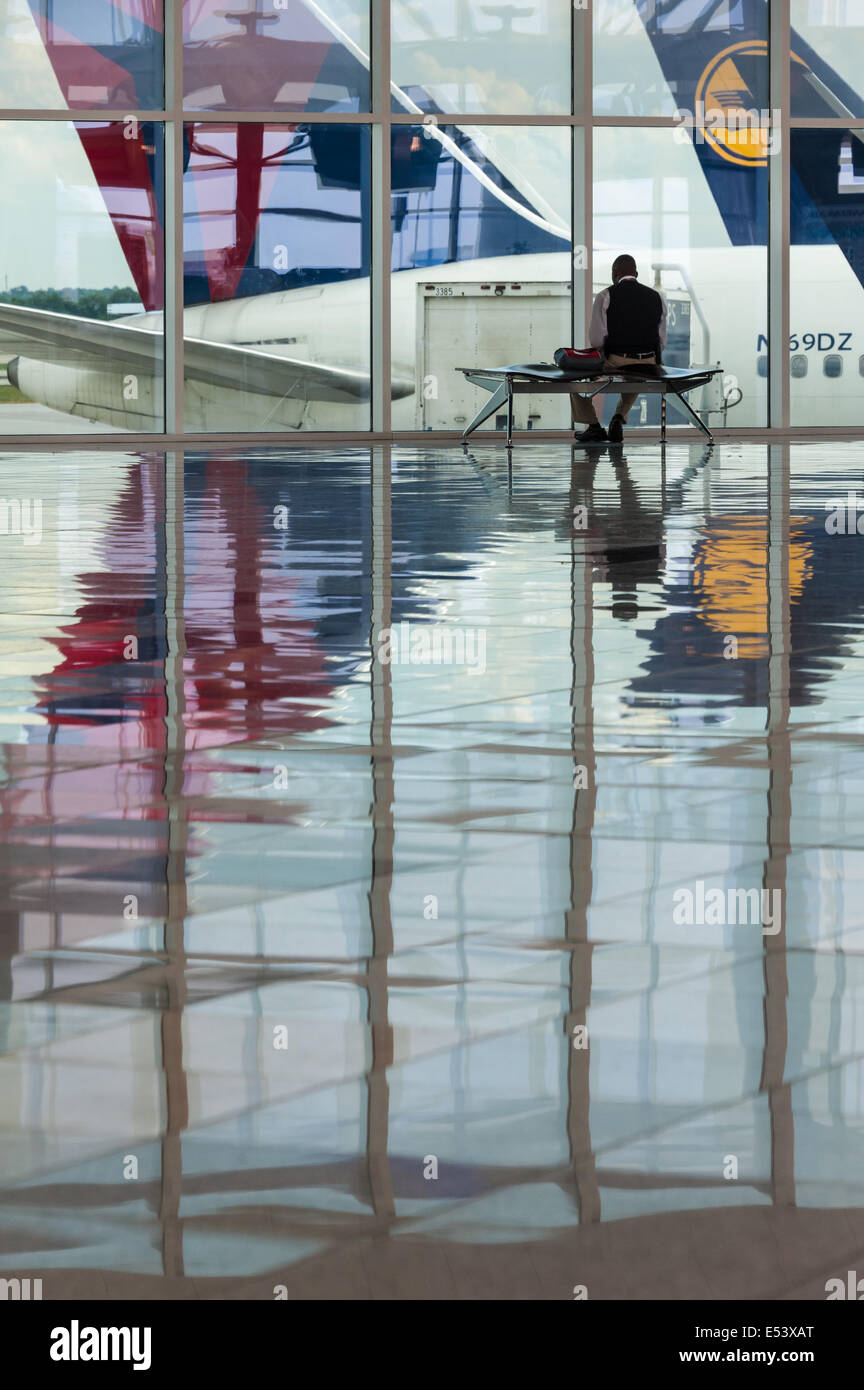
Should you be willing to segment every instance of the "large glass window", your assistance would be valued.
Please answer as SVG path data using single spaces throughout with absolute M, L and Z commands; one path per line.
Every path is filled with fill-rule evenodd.
M 635 255 L 641 280 L 660 290 L 667 302 L 668 333 L 663 359 L 667 366 L 720 363 L 741 398 L 735 409 L 735 426 L 765 424 L 767 383 L 756 371 L 757 348 L 767 334 L 767 174 L 764 160 L 754 168 L 728 164 L 682 131 L 670 128 L 642 129 L 605 127 L 595 131 L 594 235 L 594 288 L 609 284 L 613 259 L 623 251 Z M 718 424 L 724 408 L 719 384 L 692 393 L 691 403 L 708 423 Z M 652 424 L 659 407 L 657 397 L 642 397 L 630 418 L 633 423 Z M 670 422 L 679 407 L 670 400 Z
M 391 260 L 392 278 L 393 426 L 422 430 L 465 429 L 488 394 L 467 381 L 458 368 L 501 366 L 512 362 L 551 361 L 554 350 L 571 339 L 572 265 L 570 231 L 571 177 L 571 134 L 565 127 L 399 127 L 394 139 Z M 561 396 L 519 396 L 515 416 L 517 428 L 557 428 L 566 425 L 567 403 Z M 492 415 L 482 429 L 502 428 L 503 418 Z
M 571 61 L 571 23 L 576 26 L 577 52 L 581 51 L 582 12 L 564 0 L 535 0 L 529 5 L 490 4 L 483 0 L 391 0 L 391 38 L 392 72 L 397 109 L 436 112 L 554 115 L 570 112 L 572 86 L 577 110 L 581 110 L 581 65 L 575 55 Z
M 791 111 L 792 116 L 822 118 L 849 115 L 862 118 L 864 113 L 864 0 L 791 0 L 792 49 L 794 54 Z
M 96 108 L 159 110 L 162 106 L 162 0 L 34 0 L 4 0 L 0 12 L 0 98 L 5 109 Z
M 265 126 L 256 122 L 189 125 L 185 127 L 184 254 L 185 417 L 187 430 L 335 430 L 370 428 L 369 214 L 369 129 L 360 125 Z
M 790 269 L 790 351 L 806 361 L 806 370 L 792 371 L 790 415 L 792 425 L 852 425 L 864 422 L 858 359 L 864 348 L 864 336 L 860 328 L 864 292 L 864 131 L 834 129 L 793 129 L 790 154 L 792 185 Z
M 163 429 L 163 144 L 161 127 L 131 118 L 124 122 L 83 123 L 10 121 L 0 125 L 0 183 L 4 189 L 4 214 L 0 222 L 0 431 L 13 434 L 82 433 Z
M 7 433 L 365 431 L 389 418 L 395 431 L 462 431 L 489 398 L 456 368 L 550 360 L 556 346 L 586 342 L 586 312 L 619 250 L 630 250 L 670 302 L 668 364 L 721 363 L 725 373 L 692 401 L 712 426 L 857 424 L 857 362 L 864 354 L 853 320 L 862 282 L 864 91 L 858 73 L 864 48 L 864 0 L 790 0 L 790 112 L 780 113 L 769 87 L 769 46 L 783 40 L 764 0 L 389 0 L 389 41 L 376 46 L 378 0 L 253 0 L 243 9 L 218 0 L 180 0 L 183 42 L 177 55 L 162 0 L 6 0 L 0 7 L 0 167 L 5 193 L 0 249 L 0 429 Z M 567 401 L 556 396 L 516 400 L 516 429 L 568 428 Z M 778 168 L 771 205 L 777 286 L 789 252 L 790 275 L 768 309 L 769 171 Z M 585 157 L 593 170 L 593 245 L 583 225 Z M 659 401 L 645 398 L 630 422 L 654 427 Z M 584 93 L 587 24 L 593 26 L 591 92 Z M 780 306 L 787 296 L 792 337 L 780 343 Z M 791 123 L 789 176 L 775 159 Z M 792 236 L 781 252 L 779 234 L 786 207 L 787 203 Z M 585 146 L 586 101 L 594 102 L 590 150 Z M 385 330 L 387 257 L 392 318 Z M 183 242 L 183 265 L 163 262 Z M 481 429 L 503 427 L 496 409 Z
M 243 9 L 226 8 L 222 0 L 184 0 L 184 94 L 187 107 L 247 110 L 330 111 L 368 111 L 370 102 L 370 54 L 368 0 L 324 0 L 320 5 L 309 0 L 273 0 Z
M 767 4 L 756 0 L 682 0 L 598 0 L 594 5 L 594 108 L 597 115 L 672 116 L 678 108 L 695 114 L 698 101 L 706 108 L 767 108 Z

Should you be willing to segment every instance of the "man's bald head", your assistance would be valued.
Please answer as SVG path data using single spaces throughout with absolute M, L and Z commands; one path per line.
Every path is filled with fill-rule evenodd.
M 614 283 L 626 276 L 638 276 L 637 266 L 633 257 L 628 254 L 622 254 L 617 257 L 613 263 L 612 268 L 612 278 Z

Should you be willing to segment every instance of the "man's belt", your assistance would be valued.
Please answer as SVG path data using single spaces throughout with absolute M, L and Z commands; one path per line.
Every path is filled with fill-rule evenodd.
M 605 352 L 606 356 L 624 356 L 636 359 L 645 359 L 656 356 L 656 350 L 644 351 L 633 351 L 625 348 L 611 347 L 606 347 Z

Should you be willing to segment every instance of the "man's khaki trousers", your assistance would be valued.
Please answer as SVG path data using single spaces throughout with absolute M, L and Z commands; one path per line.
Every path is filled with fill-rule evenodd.
M 571 393 L 571 409 L 574 422 L 578 424 L 591 425 L 600 424 L 592 399 Z M 656 362 L 656 356 L 637 358 L 633 358 L 612 353 L 605 361 L 605 366 L 612 369 L 624 366 L 648 366 Z M 639 391 L 622 395 L 619 398 L 615 413 L 619 414 L 625 422 L 633 404 L 638 397 Z

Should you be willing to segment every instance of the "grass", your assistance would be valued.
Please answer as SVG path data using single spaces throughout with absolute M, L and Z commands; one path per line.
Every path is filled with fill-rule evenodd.
M 27 397 L 15 387 L 10 385 L 0 385 L 0 404 L 13 403 L 28 403 L 31 399 Z

